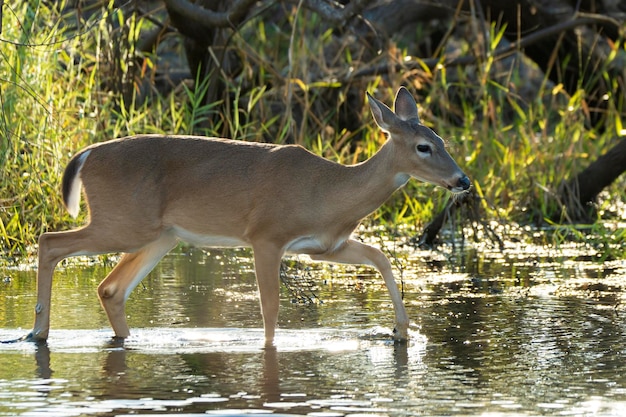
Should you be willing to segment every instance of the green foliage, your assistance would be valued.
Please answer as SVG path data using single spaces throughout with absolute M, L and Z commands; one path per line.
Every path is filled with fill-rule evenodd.
M 86 98 L 81 91 L 74 90 L 75 85 L 57 83 L 56 75 L 62 71 L 61 62 L 66 52 L 61 52 L 51 37 L 51 33 L 63 33 L 56 25 L 41 26 L 42 21 L 53 22 L 57 20 L 52 11 L 40 5 L 33 5 L 31 1 L 4 6 L 3 37 L 15 43 L 1 42 L 0 47 L 0 100 L 2 107 L 0 122 L 0 169 L 1 175 L 0 210 L 0 246 L 8 253 L 21 253 L 45 227 L 59 225 L 60 219 L 58 209 L 61 205 L 56 192 L 61 165 L 66 159 L 66 147 L 73 147 L 73 139 L 82 134 L 87 127 L 71 113 L 78 113 L 78 108 Z
M 325 29 L 319 18 L 303 9 L 292 11 L 285 26 L 262 19 L 252 19 L 230 39 L 230 45 L 244 57 L 238 79 L 224 79 L 230 101 L 204 102 L 210 81 L 196 79 L 194 85 L 184 84 L 169 94 L 140 94 L 141 82 L 157 64 L 157 54 L 139 54 L 134 47 L 142 32 L 154 24 L 110 6 L 77 29 L 69 30 L 55 2 L 5 2 L 0 45 L 0 173 L 0 246 L 6 255 L 27 255 L 42 231 L 68 228 L 72 222 L 62 207 L 59 184 L 64 166 L 74 152 L 90 143 L 136 133 L 170 133 L 220 136 L 223 131 L 238 139 L 298 143 L 323 156 L 347 164 L 363 161 L 379 149 L 385 138 L 372 122 L 364 95 L 366 89 L 388 104 L 399 85 L 407 85 L 419 94 L 420 118 L 447 140 L 450 152 L 470 176 L 482 203 L 483 216 L 505 222 L 545 224 L 547 214 L 556 210 L 555 194 L 560 182 L 572 176 L 610 146 L 616 135 L 625 135 L 619 97 L 609 97 L 604 134 L 588 129 L 585 105 L 586 85 L 570 97 L 560 85 L 552 85 L 544 78 L 538 95 L 530 100 L 519 91 L 529 79 L 518 64 L 503 64 L 492 56 L 505 30 L 492 25 L 484 59 L 473 67 L 439 67 L 351 81 L 362 85 L 361 127 L 351 131 L 340 128 L 340 108 L 354 109 L 349 103 L 350 82 L 338 82 L 342 74 L 332 73 L 332 68 L 359 64 L 362 58 L 352 44 L 340 45 L 331 56 L 326 48 L 333 42 L 333 31 Z M 403 223 L 423 226 L 450 198 L 447 192 L 413 181 L 371 217 L 371 221 L 385 224 L 389 229 Z M 599 212 L 619 216 L 626 197 L 624 179 L 610 188 Z M 609 246 L 624 240 L 624 234 L 597 226 L 591 232 L 614 237 Z M 406 51 L 392 50 L 384 52 L 399 61 L 406 59 Z M 595 76 L 619 89 L 602 68 Z M 320 68 L 330 71 L 325 79 L 311 78 Z M 552 233 L 556 242 L 570 234 Z M 625 45 L 616 44 L 612 61 Z M 463 44 L 458 47 L 467 53 L 474 46 Z

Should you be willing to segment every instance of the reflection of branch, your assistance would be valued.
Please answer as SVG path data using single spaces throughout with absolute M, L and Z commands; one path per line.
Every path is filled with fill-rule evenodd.
M 574 28 L 580 26 L 590 24 L 598 24 L 611 26 L 615 26 L 618 31 L 623 29 L 619 21 L 606 16 L 595 14 L 578 13 L 574 18 L 534 32 L 516 41 L 504 46 L 497 48 L 493 51 L 493 58 L 497 59 L 505 57 L 519 50 L 546 38 Z M 426 67 L 430 69 L 435 68 L 438 64 L 448 67 L 470 65 L 477 63 L 480 59 L 472 54 L 450 59 L 440 58 L 415 59 L 410 61 L 391 63 L 384 63 L 366 67 L 356 71 L 347 77 L 351 78 L 386 73 L 393 67 L 395 71 L 404 70 L 412 70 Z
M 208 27 L 233 27 L 244 18 L 252 6 L 258 0 L 234 0 L 228 10 L 223 12 L 218 12 L 207 9 L 192 3 L 187 0 L 164 0 L 167 7 L 168 11 L 177 13 L 184 18 Z

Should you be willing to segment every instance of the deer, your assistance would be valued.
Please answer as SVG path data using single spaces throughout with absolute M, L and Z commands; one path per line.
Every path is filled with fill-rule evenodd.
M 379 272 L 389 293 L 395 314 L 394 341 L 408 340 L 409 319 L 388 258 L 382 251 L 353 237 L 353 233 L 362 220 L 378 208 L 397 190 L 413 178 L 442 187 L 454 193 L 467 191 L 472 183 L 446 150 L 443 139 L 419 120 L 416 100 L 404 86 L 396 94 L 393 110 L 366 92 L 370 109 L 376 125 L 387 135 L 386 141 L 372 157 L 358 164 L 345 165 L 323 158 L 298 145 L 274 144 L 198 136 L 142 134 L 92 144 L 76 153 L 67 165 L 62 178 L 62 198 L 68 213 L 75 218 L 79 213 L 82 188 L 88 210 L 88 224 L 72 230 L 42 233 L 38 241 L 37 297 L 33 330 L 23 339 L 37 342 L 46 341 L 49 336 L 53 271 L 58 263 L 66 257 L 121 253 L 119 262 L 98 285 L 97 294 L 117 339 L 125 340 L 130 334 L 125 313 L 126 302 L 133 290 L 168 252 L 182 241 L 201 247 L 251 247 L 252 251 L 266 346 L 273 346 L 279 311 L 280 265 L 285 254 L 303 254 L 315 261 L 371 266 Z

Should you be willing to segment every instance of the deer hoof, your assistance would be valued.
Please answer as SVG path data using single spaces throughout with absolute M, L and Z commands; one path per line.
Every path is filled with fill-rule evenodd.
M 408 337 L 407 330 L 400 331 L 396 328 L 394 328 L 393 331 L 393 338 L 394 342 L 399 343 L 404 343 L 408 341 Z

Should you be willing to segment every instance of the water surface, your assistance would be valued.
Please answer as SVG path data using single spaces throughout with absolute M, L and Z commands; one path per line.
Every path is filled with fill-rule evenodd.
M 598 262 L 580 250 L 551 252 L 519 249 L 480 256 L 470 252 L 444 254 L 425 251 L 408 251 L 400 258 L 407 310 L 412 320 L 410 343 L 397 345 L 387 337 L 393 324 L 393 310 L 381 280 L 370 269 L 302 264 L 297 259 L 287 263 L 290 279 L 305 289 L 302 295 L 283 290 L 276 349 L 264 349 L 261 319 L 249 250 L 224 251 L 180 250 L 167 256 L 129 298 L 127 313 L 132 335 L 123 345 L 111 341 L 112 332 L 96 297 L 96 286 L 116 261 L 63 264 L 54 276 L 51 336 L 46 345 L 26 343 L 0 344 L 0 415 L 48 416 L 101 415 L 255 415 L 259 414 L 328 416 L 483 415 L 555 415 L 598 416 L 621 415 L 626 408 L 626 314 L 622 304 L 626 265 L 623 261 Z M 0 341 L 20 337 L 31 329 L 35 300 L 35 273 L 32 267 L 0 269 Z

